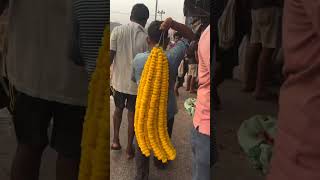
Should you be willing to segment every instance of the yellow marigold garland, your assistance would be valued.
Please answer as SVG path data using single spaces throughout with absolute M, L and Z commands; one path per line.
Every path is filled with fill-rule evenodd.
M 102 41 L 102 45 L 99 50 L 99 55 L 97 61 L 96 69 L 91 78 L 90 87 L 89 85 L 88 105 L 83 129 L 82 142 L 82 153 L 80 166 L 79 173 L 79 180 L 104 180 L 110 178 L 110 174 L 109 169 L 110 165 L 109 148 L 109 130 L 110 126 L 109 122 L 110 114 L 109 116 L 110 109 L 109 94 L 110 96 L 109 81 L 109 44 L 109 26 L 106 26 L 104 33 L 104 36 Z
M 168 99 L 169 77 L 169 67 L 168 60 L 162 48 L 155 46 L 152 50 L 148 58 L 143 71 L 139 85 L 136 107 L 135 120 L 135 131 L 138 144 L 142 153 L 147 157 L 149 157 L 153 151 L 155 157 L 164 163 L 170 160 L 174 160 L 176 156 L 176 151 L 171 143 L 167 129 L 167 103 Z

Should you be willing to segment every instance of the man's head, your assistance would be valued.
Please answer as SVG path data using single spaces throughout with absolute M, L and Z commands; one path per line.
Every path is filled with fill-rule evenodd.
M 131 13 L 130 20 L 139 24 L 143 26 L 144 28 L 146 24 L 146 23 L 149 18 L 149 9 L 143 4 L 135 4 L 132 9 Z
M 175 32 L 173 36 L 174 38 L 175 43 L 176 42 L 182 38 L 182 36 L 179 32 Z
M 210 17 L 197 17 L 199 18 L 195 18 L 194 22 L 192 22 L 193 30 L 196 35 L 197 38 L 195 39 L 200 39 L 200 37 L 202 33 L 207 27 L 210 23 Z
M 164 48 L 168 45 L 169 41 L 168 34 L 168 30 L 164 31 L 160 30 L 160 27 L 163 21 L 154 21 L 149 25 L 148 30 L 148 39 L 147 39 L 149 46 L 153 46 L 157 44 L 159 41 L 159 45 L 163 47 Z M 161 42 L 160 40 L 161 37 Z

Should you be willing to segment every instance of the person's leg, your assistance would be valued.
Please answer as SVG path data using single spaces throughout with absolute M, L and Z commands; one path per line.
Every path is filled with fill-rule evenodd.
M 132 159 L 134 156 L 134 152 L 133 141 L 135 133 L 134 130 L 134 120 L 135 112 L 136 96 L 134 95 L 127 95 L 127 102 L 126 106 L 128 110 L 127 119 L 128 117 L 128 141 L 127 148 L 126 153 L 127 151 L 127 157 L 128 159 Z
M 177 77 L 177 81 L 175 84 L 174 91 L 176 96 L 178 97 L 179 95 L 179 82 L 178 81 L 179 81 Z
M 270 74 L 270 71 L 272 63 L 272 58 L 274 50 L 275 49 L 267 48 L 263 48 L 259 59 L 258 66 L 258 71 L 257 75 L 256 86 L 254 94 L 254 96 L 258 99 L 268 98 L 270 95 L 270 94 L 267 89 L 265 84 Z
M 149 172 L 149 158 L 145 157 L 142 153 L 138 145 L 137 141 L 135 141 L 136 149 L 136 155 L 135 159 L 136 165 L 136 173 L 135 180 L 148 180 Z
M 186 91 L 190 91 L 191 85 L 191 80 L 192 76 L 188 73 L 187 80 L 187 84 Z
M 197 169 L 198 167 L 196 162 L 197 156 L 198 155 L 196 151 L 196 145 L 197 147 L 196 140 L 195 131 L 196 131 L 194 127 L 192 127 L 191 134 L 191 140 L 192 156 L 192 180 L 198 180 L 196 179 L 197 175 Z
M 168 118 L 167 123 L 168 133 L 170 138 L 171 138 L 173 129 L 174 121 L 174 117 L 170 118 Z M 154 165 L 159 169 L 165 169 L 168 165 L 168 163 L 162 163 L 162 161 L 157 159 L 157 158 L 154 157 Z
M 11 180 L 38 180 L 39 176 L 39 171 L 41 163 L 41 159 L 44 148 L 40 147 L 38 147 L 22 144 L 18 144 L 11 169 Z
M 257 68 L 257 64 L 261 50 L 261 35 L 259 23 L 259 11 L 253 9 L 252 14 L 252 26 L 251 31 L 250 42 L 248 46 L 247 47 L 247 51 L 244 66 L 244 86 L 242 90 L 246 92 L 250 92 L 254 91 L 255 87 L 256 79 Z
M 60 153 L 58 153 L 58 156 L 56 162 L 56 179 L 59 180 L 76 180 L 78 179 L 79 169 L 80 160 L 78 159 L 69 158 Z
M 195 87 L 196 77 L 192 76 L 190 83 L 190 93 L 196 93 L 197 91 L 196 92 Z
M 168 118 L 168 120 L 167 124 L 169 137 L 171 138 L 173 129 L 174 121 L 174 117 L 170 118 Z
M 210 136 L 209 136 L 202 134 L 195 129 L 192 133 L 193 133 L 193 147 L 195 152 L 195 156 L 193 158 L 194 167 L 195 168 L 193 171 L 192 180 L 210 180 Z
M 191 71 L 192 75 L 191 73 L 192 76 L 190 82 L 190 93 L 196 93 L 195 87 L 197 75 L 197 64 L 193 64 L 192 67 L 192 73 Z
M 13 118 L 18 145 L 14 156 L 12 165 L 11 170 L 11 180 L 38 180 L 39 176 L 39 171 L 43 152 L 48 143 L 47 130 L 51 118 L 51 114 L 48 106 L 48 102 L 44 100 L 34 98 L 24 94 L 18 93 L 16 98 L 15 111 Z
M 248 50 L 246 56 L 246 61 L 244 65 L 244 84 L 243 91 L 247 92 L 251 92 L 254 91 L 256 83 L 257 67 L 257 65 L 259 57 L 261 50 L 261 44 L 249 44 L 248 46 Z
M 81 153 L 81 144 L 83 125 L 86 110 L 85 107 L 75 106 L 62 104 L 58 103 L 54 103 L 51 108 L 54 112 L 54 123 L 52 132 L 51 143 L 51 147 L 57 151 L 58 155 L 56 162 L 56 180 L 76 180 L 78 179 L 80 159 Z
M 269 99 L 275 97 L 267 90 L 266 83 L 271 75 L 271 71 L 273 62 L 273 55 L 278 41 L 280 28 L 279 21 L 280 23 L 279 9 L 275 8 L 268 8 L 261 11 L 261 27 L 262 51 L 259 58 L 258 67 L 258 71 L 257 76 L 256 87 L 254 95 L 257 99 Z
M 125 96 L 124 94 L 117 91 L 115 91 L 114 95 L 115 109 L 113 117 L 114 129 L 114 134 L 113 141 L 111 147 L 112 150 L 120 150 L 121 148 L 119 137 L 119 133 L 122 119 L 123 110 L 125 106 L 125 100 L 126 102 Z

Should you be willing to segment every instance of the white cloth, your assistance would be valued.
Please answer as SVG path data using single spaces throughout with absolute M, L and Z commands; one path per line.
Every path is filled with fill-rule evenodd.
M 218 22 L 218 26 L 219 42 L 219 46 L 224 49 L 228 49 L 232 47 L 234 45 L 235 37 L 235 18 L 236 4 L 236 0 L 228 0 L 228 2 Z
M 37 0 L 30 2 L 30 0 L 10 0 L 9 13 L 9 31 L 8 38 L 9 42 L 7 62 L 8 66 L 8 75 L 10 80 L 18 91 L 22 92 L 30 96 L 66 104 L 83 106 L 87 104 L 88 84 L 86 70 L 82 67 L 76 66 L 70 58 L 72 27 L 72 0 Z
M 110 50 L 116 51 L 116 55 L 113 61 L 112 78 L 112 86 L 116 91 L 127 94 L 133 95 L 137 95 L 137 84 L 131 81 L 132 73 L 132 63 L 134 58 L 136 54 L 146 52 L 148 49 L 148 45 L 146 40 L 148 36 L 146 30 L 140 25 L 136 23 L 132 22 L 125 25 L 115 27 L 111 33 L 110 42 Z

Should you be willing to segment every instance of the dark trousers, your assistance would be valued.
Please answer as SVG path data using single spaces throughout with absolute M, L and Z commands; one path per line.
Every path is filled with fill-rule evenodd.
M 149 166 L 150 162 L 149 157 L 145 157 L 142 153 L 135 139 L 136 149 L 136 154 L 135 158 L 136 164 L 136 175 L 135 180 L 148 180 L 149 172 Z M 171 137 L 172 133 L 173 126 L 174 122 L 174 118 L 170 118 L 172 119 L 168 119 L 167 124 L 169 136 Z
M 192 180 L 210 180 L 210 136 L 203 134 L 200 133 L 197 129 L 193 128 L 191 134 L 192 154 Z

